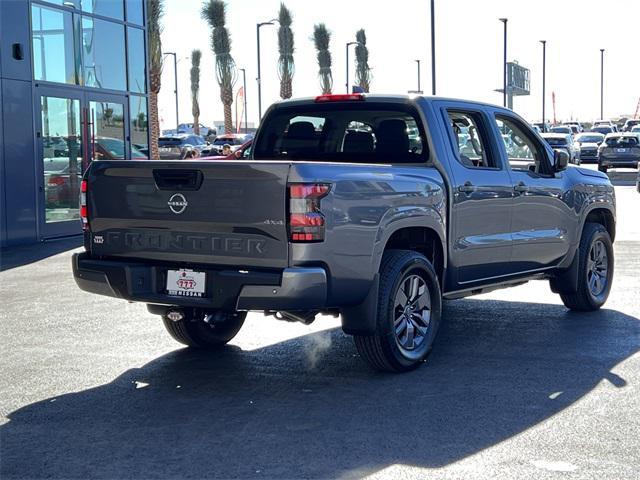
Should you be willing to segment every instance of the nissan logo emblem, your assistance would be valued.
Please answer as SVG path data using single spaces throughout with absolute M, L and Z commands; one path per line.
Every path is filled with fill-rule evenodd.
M 176 214 L 180 214 L 183 213 L 188 205 L 186 198 L 181 193 L 177 193 L 172 195 L 168 201 L 167 204 L 172 212 Z

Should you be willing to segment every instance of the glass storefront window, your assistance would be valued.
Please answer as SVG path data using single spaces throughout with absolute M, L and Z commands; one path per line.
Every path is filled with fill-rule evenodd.
M 130 117 L 130 133 L 132 148 L 132 159 L 139 158 L 138 151 L 145 157 L 148 157 L 148 125 L 147 102 L 146 97 L 131 95 L 129 111 Z
M 142 93 L 146 93 L 146 73 L 145 50 L 144 31 L 137 28 L 127 27 L 128 59 L 129 90 L 133 92 Z
M 32 34 L 34 79 L 62 83 L 77 84 L 79 79 L 79 62 L 74 50 L 74 35 L 72 14 L 64 11 L 33 5 L 32 10 Z
M 92 153 L 92 160 L 113 160 L 124 159 L 126 155 L 124 133 L 124 106 L 119 103 L 112 102 L 90 101 L 89 106 L 92 125 L 91 139 Z
M 124 20 L 124 11 L 123 0 L 82 0 L 82 10 L 88 13 L 114 18 L 120 20 Z
M 50 223 L 79 219 L 79 189 L 82 173 L 82 146 L 80 124 L 80 101 L 75 99 L 41 96 L 42 131 L 42 156 L 44 180 L 45 204 L 45 222 Z
M 122 25 L 102 20 L 86 17 L 82 17 L 82 38 L 84 82 L 86 86 L 117 90 L 126 90 L 126 82 L 124 28 Z
M 125 0 L 126 2 L 127 21 L 139 25 L 144 25 L 143 0 Z

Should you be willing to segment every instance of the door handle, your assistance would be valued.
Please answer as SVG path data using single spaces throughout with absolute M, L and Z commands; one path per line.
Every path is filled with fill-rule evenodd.
M 476 191 L 476 187 L 469 181 L 467 181 L 464 183 L 465 184 L 458 187 L 458 191 L 464 193 L 470 193 Z
M 514 191 L 518 193 L 525 193 L 530 191 L 530 188 L 522 182 L 520 182 L 515 186 L 514 187 Z

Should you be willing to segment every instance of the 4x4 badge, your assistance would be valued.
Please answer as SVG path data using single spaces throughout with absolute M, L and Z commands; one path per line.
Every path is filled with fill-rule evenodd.
M 171 211 L 176 214 L 180 214 L 183 213 L 188 205 L 186 198 L 181 193 L 176 193 L 170 197 L 167 203 Z

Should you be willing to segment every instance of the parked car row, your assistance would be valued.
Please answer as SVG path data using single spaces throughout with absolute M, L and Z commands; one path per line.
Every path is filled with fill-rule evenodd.
M 217 136 L 210 142 L 205 140 L 201 135 L 189 134 L 181 134 L 165 135 L 159 138 L 158 142 L 159 146 L 159 155 L 161 160 L 170 160 L 200 158 L 210 158 L 216 156 L 226 157 L 233 154 L 244 146 L 249 141 L 253 138 L 253 134 L 228 134 Z

